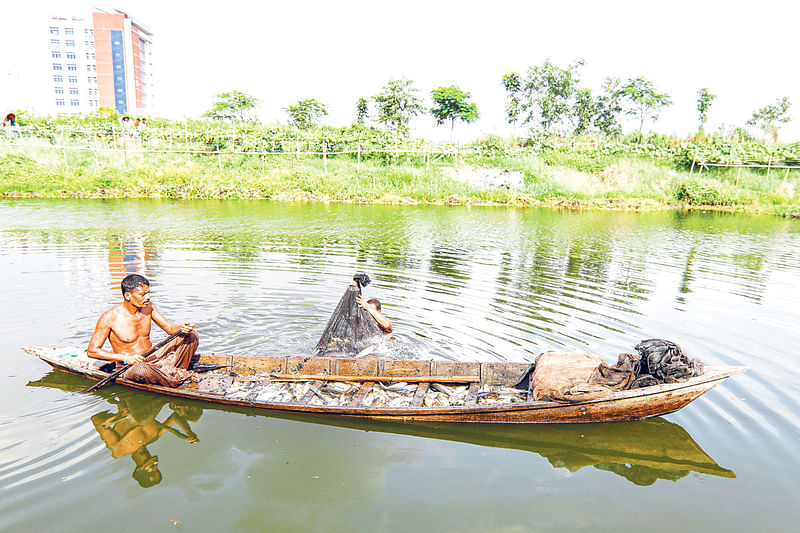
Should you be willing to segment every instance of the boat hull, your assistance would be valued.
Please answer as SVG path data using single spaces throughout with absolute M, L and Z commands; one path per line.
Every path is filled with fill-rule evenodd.
M 307 413 L 351 418 L 406 422 L 499 423 L 503 424 L 582 423 L 638 420 L 666 414 L 679 410 L 730 376 L 743 372 L 745 367 L 723 366 L 708 366 L 704 374 L 679 383 L 664 384 L 638 389 L 613 392 L 600 399 L 571 403 L 548 401 L 527 401 L 486 405 L 464 405 L 441 407 L 379 407 L 312 405 L 300 403 L 287 403 L 231 398 L 221 394 L 199 390 L 195 383 L 174 388 L 117 379 L 115 384 L 163 395 L 210 402 L 215 404 L 234 405 L 291 413 Z M 55 356 L 58 352 L 51 348 L 33 348 L 23 348 L 57 369 L 97 380 L 107 377 L 108 373 L 79 363 L 80 358 Z M 512 363 L 494 363 L 491 368 L 492 376 L 502 375 L 507 368 L 509 377 L 517 374 L 521 365 Z M 208 355 L 196 359 L 203 362 L 234 362 L 230 356 Z M 305 364 L 295 368 L 302 380 L 303 370 L 316 376 L 319 366 L 315 364 Z M 279 369 L 284 371 L 291 362 L 302 358 L 268 358 L 273 365 L 276 361 L 282 365 Z M 488 373 L 481 365 L 478 378 L 485 380 Z M 238 357 L 235 364 L 240 367 L 249 360 L 245 357 Z M 403 375 L 394 374 L 391 379 L 403 382 Z M 408 362 L 412 367 L 419 366 L 419 362 Z M 252 358 L 256 362 L 266 358 Z M 437 381 L 434 375 L 429 381 Z

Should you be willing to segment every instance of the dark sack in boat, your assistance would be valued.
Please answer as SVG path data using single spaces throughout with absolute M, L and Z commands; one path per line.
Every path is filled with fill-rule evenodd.
M 365 273 L 356 273 L 353 278 L 357 285 L 349 285 L 333 313 L 313 353 L 316 356 L 347 356 L 357 354 L 362 350 L 368 347 L 376 337 L 381 338 L 383 334 L 378 326 L 369 314 L 358 305 L 356 297 L 361 294 L 361 287 L 368 285 L 371 280 Z
M 670 341 L 662 339 L 649 339 L 640 342 L 635 348 L 641 357 L 640 366 L 637 377 L 649 376 L 660 383 L 671 383 L 684 380 L 703 374 L 703 363 L 697 359 L 690 360 L 678 345 Z

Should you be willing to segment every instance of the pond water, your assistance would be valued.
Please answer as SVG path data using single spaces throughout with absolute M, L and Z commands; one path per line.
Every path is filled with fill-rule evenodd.
M 528 209 L 304 205 L 264 202 L 0 200 L 0 275 L 4 280 L 0 332 L 0 531 L 188 530 L 205 531 L 321 530 L 330 531 L 554 531 L 558 530 L 749 531 L 797 530 L 800 468 L 800 381 L 797 326 L 800 316 L 800 222 L 766 217 L 691 213 L 575 213 Z M 140 272 L 151 278 L 153 299 L 170 320 L 197 322 L 201 352 L 265 355 L 309 355 L 353 273 L 365 270 L 374 280 L 364 293 L 381 299 L 397 335 L 385 357 L 479 361 L 530 361 L 547 349 L 581 349 L 613 361 L 644 338 L 669 338 L 708 364 L 748 365 L 749 372 L 733 377 L 682 410 L 662 418 L 630 423 L 517 427 L 367 423 L 298 415 L 284 416 L 163 398 L 118 387 L 77 395 L 91 382 L 56 371 L 20 350 L 23 345 L 85 346 L 99 314 L 120 300 L 118 285 L 125 273 Z

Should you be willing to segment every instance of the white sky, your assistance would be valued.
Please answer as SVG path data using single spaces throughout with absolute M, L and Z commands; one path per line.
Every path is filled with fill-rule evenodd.
M 582 85 L 598 91 L 605 76 L 645 76 L 673 97 L 674 105 L 663 112 L 654 130 L 684 136 L 697 128 L 696 92 L 705 86 L 718 95 L 709 115 L 709 129 L 716 129 L 720 124 L 743 125 L 754 110 L 787 95 L 792 100 L 794 121 L 782 128 L 781 141 L 800 140 L 800 71 L 797 67 L 798 37 L 794 27 L 800 14 L 800 3 L 786 1 L 712 2 L 676 0 L 658 3 L 638 1 L 513 2 L 509 1 L 350 1 L 240 2 L 119 0 L 98 7 L 122 9 L 140 20 L 154 32 L 155 115 L 176 118 L 199 115 L 209 107 L 215 93 L 238 88 L 263 100 L 258 115 L 266 122 L 287 121 L 283 108 L 302 98 L 317 98 L 329 107 L 328 125 L 346 125 L 354 120 L 356 99 L 376 94 L 391 76 L 412 79 L 429 105 L 429 93 L 435 87 L 454 84 L 472 93 L 482 117 L 473 125 L 456 124 L 456 137 L 465 142 L 487 133 L 511 134 L 504 117 L 505 93 L 501 83 L 503 74 L 513 70 L 522 72 L 548 58 L 563 67 L 581 57 L 587 62 L 581 72 Z M 54 14 L 88 14 L 98 2 L 68 1 L 5 0 L 0 7 L 0 108 L 29 107 L 34 98 L 50 97 L 47 19 Z M 443 140 L 449 137 L 449 127 L 436 128 L 432 116 L 413 119 L 412 134 Z

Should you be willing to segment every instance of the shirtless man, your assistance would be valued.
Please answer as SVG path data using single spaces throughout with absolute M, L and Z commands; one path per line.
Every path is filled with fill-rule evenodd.
M 382 309 L 381 302 L 375 298 L 366 301 L 360 294 L 356 298 L 358 305 L 363 309 L 368 312 L 373 319 L 384 334 L 387 339 L 391 339 L 393 330 L 392 323 L 388 318 L 383 315 L 381 309 Z
M 92 358 L 113 361 L 123 365 L 131 365 L 122 377 L 136 381 L 174 387 L 193 377 L 193 372 L 187 370 L 198 344 L 198 337 L 193 323 L 185 323 L 181 326 L 174 324 L 164 317 L 155 305 L 150 300 L 150 285 L 147 279 L 137 274 L 132 274 L 122 279 L 121 286 L 124 302 L 101 314 L 87 349 L 87 355 Z M 140 355 L 151 348 L 150 333 L 152 321 L 169 335 L 181 330 L 180 335 L 156 351 L 145 359 Z M 107 338 L 113 351 L 109 351 L 102 349 Z

